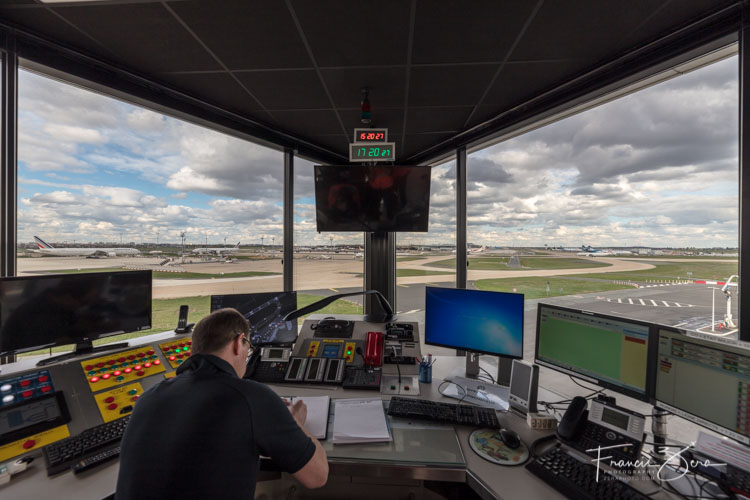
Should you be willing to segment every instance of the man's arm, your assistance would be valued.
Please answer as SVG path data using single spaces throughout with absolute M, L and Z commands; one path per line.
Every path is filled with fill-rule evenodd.
M 315 488 L 319 488 L 325 485 L 328 477 L 329 469 L 326 453 L 319 441 L 305 429 L 304 424 L 306 420 L 307 412 L 306 405 L 301 400 L 290 406 L 288 405 L 290 411 L 295 420 L 302 430 L 313 442 L 315 446 L 315 452 L 308 462 L 299 470 L 292 474 L 294 478 L 307 488 L 311 489 Z

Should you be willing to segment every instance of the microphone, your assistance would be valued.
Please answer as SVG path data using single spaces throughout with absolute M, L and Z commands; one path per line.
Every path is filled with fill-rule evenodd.
M 358 295 L 369 295 L 374 294 L 377 298 L 383 314 L 372 313 L 365 316 L 365 321 L 372 322 L 390 322 L 395 320 L 396 316 L 391 306 L 383 295 L 378 290 L 364 290 L 360 291 L 336 294 L 327 297 L 289 313 L 282 319 L 286 321 L 292 320 L 321 309 L 340 298 Z

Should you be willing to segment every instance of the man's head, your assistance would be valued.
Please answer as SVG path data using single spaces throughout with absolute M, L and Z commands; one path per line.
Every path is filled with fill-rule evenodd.
M 225 308 L 216 311 L 201 319 L 197 324 L 193 332 L 191 350 L 193 354 L 211 354 L 221 358 L 230 363 L 241 378 L 244 374 L 246 358 L 250 347 L 249 334 L 249 323 L 238 310 L 230 308 Z

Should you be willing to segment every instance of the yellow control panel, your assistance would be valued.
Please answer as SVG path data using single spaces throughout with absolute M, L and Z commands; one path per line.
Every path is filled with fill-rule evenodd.
M 188 359 L 191 354 L 191 350 L 192 342 L 190 336 L 182 339 L 159 344 L 159 347 L 172 368 L 176 368 L 181 364 Z
M 97 406 L 102 416 L 104 422 L 109 422 L 125 416 L 131 413 L 137 400 L 144 391 L 140 383 L 136 383 L 123 386 L 95 395 Z
M 166 371 L 165 367 L 158 358 L 152 346 L 142 346 L 142 347 L 119 353 L 87 360 L 80 363 L 82 368 L 86 375 L 89 386 L 92 392 L 96 392 L 128 383 L 152 375 Z
M 346 342 L 343 354 L 343 358 L 346 359 L 346 363 L 353 363 L 354 359 L 356 347 L 356 342 Z
M 316 357 L 320 346 L 320 341 L 311 341 L 308 348 L 307 353 L 307 357 Z
M 62 425 L 7 444 L 0 446 L 0 463 L 15 457 L 43 447 L 55 442 L 69 437 L 70 433 L 67 425 Z

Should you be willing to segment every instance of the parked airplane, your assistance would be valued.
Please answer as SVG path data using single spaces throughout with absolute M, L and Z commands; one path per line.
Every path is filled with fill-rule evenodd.
M 240 241 L 233 247 L 225 247 L 203 248 L 197 248 L 193 250 L 193 253 L 200 254 L 211 254 L 220 255 L 229 254 L 233 254 L 239 251 Z
M 71 247 L 61 248 L 56 248 L 46 242 L 37 236 L 33 236 L 38 246 L 37 252 L 45 254 L 64 256 L 106 257 L 112 257 L 120 255 L 139 255 L 140 251 L 134 248 L 87 248 L 81 247 L 75 248 Z
M 582 251 L 577 253 L 576 255 L 593 257 L 598 256 L 608 256 L 613 255 L 611 251 L 595 249 L 590 246 L 582 245 L 581 248 Z
M 483 252 L 487 250 L 487 247 L 483 245 L 484 246 L 482 246 L 478 248 L 472 248 L 468 249 L 468 253 L 479 253 Z

